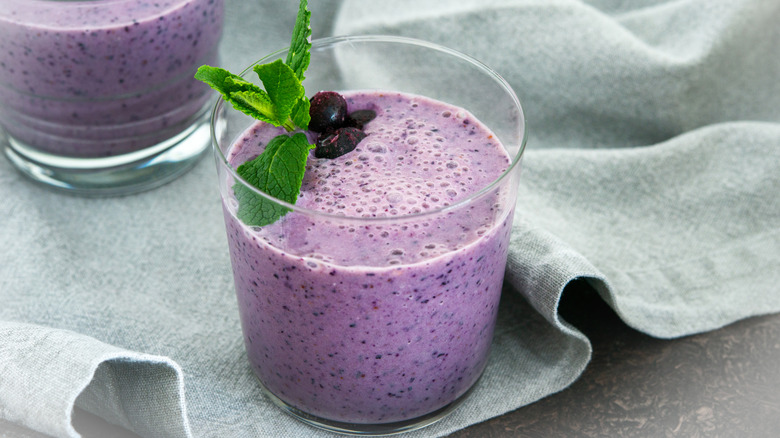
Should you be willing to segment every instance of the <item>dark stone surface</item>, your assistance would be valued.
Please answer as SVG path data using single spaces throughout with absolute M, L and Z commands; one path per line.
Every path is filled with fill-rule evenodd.
M 740 321 L 715 331 L 669 340 L 652 338 L 630 328 L 583 282 L 567 286 L 561 305 L 561 315 L 588 336 L 593 345 L 593 358 L 583 375 L 570 387 L 535 403 L 452 434 L 450 438 L 536 437 L 780 437 L 780 315 L 761 316 Z

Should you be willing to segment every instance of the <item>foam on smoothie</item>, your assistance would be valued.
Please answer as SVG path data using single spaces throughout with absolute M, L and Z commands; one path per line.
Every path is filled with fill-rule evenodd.
M 455 204 L 497 179 L 509 166 L 510 160 L 500 143 L 490 131 L 465 110 L 426 97 L 392 92 L 367 92 L 355 91 L 345 95 L 350 111 L 372 109 L 378 116 L 363 128 L 368 135 L 352 152 L 333 159 L 318 159 L 310 155 L 297 205 L 303 208 L 351 217 L 389 217 L 419 214 Z M 339 251 L 337 239 L 311 239 L 297 249 L 297 254 L 331 262 L 353 264 L 358 260 L 370 265 L 410 263 L 457 249 L 476 239 L 495 224 L 495 198 L 488 198 L 470 207 L 469 226 L 454 230 L 437 226 L 429 220 L 410 221 L 404 224 L 371 226 L 368 232 L 350 227 L 334 230 L 352 241 L 363 240 L 367 250 L 346 255 Z M 231 149 L 228 159 L 235 166 L 257 156 L 271 139 L 284 131 L 264 124 L 255 124 Z M 276 244 L 273 231 L 260 234 L 272 245 Z M 304 218 L 291 218 L 301 227 L 308 227 Z

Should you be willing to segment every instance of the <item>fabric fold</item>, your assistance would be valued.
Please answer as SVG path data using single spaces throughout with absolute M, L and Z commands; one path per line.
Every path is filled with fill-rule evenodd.
M 592 278 L 598 291 L 628 325 L 655 337 L 672 338 L 714 329 L 743 318 L 780 311 L 780 295 L 771 292 L 780 272 L 780 205 L 774 198 L 780 191 L 779 161 L 780 125 L 761 122 L 736 122 L 717 124 L 692 131 L 656 145 L 625 150 L 529 150 L 518 208 L 534 218 L 535 226 L 560 240 L 549 245 L 562 253 L 578 254 L 568 260 L 562 255 L 555 260 L 561 266 L 574 266 L 578 262 L 590 268 L 581 275 Z M 543 282 L 533 278 L 555 272 L 543 255 L 521 252 L 512 258 L 532 264 L 531 268 L 509 269 L 517 274 L 514 282 Z M 567 180 L 555 178 L 560 172 L 570 176 Z M 539 301 L 539 297 L 529 296 L 530 301 Z
M 30 324 L 0 321 L 0 418 L 52 436 L 73 438 L 81 436 L 71 423 L 73 408 L 77 405 L 83 409 L 142 436 L 179 437 L 191 437 L 185 404 L 183 375 L 179 366 L 168 358 L 137 353 L 118 348 L 77 333 Z

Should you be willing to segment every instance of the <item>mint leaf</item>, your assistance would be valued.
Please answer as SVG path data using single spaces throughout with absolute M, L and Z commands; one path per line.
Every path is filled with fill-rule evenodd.
M 300 81 L 304 80 L 304 74 L 310 62 L 310 53 L 311 43 L 308 41 L 311 35 L 310 18 L 311 14 L 307 7 L 307 0 L 301 0 L 291 40 L 290 46 L 285 63 L 291 67 Z
M 199 67 L 194 77 L 199 80 L 205 82 L 225 96 L 234 91 L 238 91 L 254 89 L 260 90 L 260 88 L 242 79 L 241 77 L 221 68 L 204 65 Z M 229 78 L 233 80 L 226 82 Z
M 269 123 L 278 125 L 276 121 L 274 106 L 269 96 L 263 92 L 260 93 L 247 91 L 240 91 L 231 93 L 229 100 L 232 104 L 234 108 L 256 119 Z
M 234 108 L 256 119 L 271 123 L 276 125 L 275 111 L 270 97 L 262 88 L 224 69 L 203 65 L 197 71 L 194 78 L 205 82 L 220 93 L 226 101 L 230 102 Z
M 242 164 L 237 169 L 237 173 L 249 183 L 265 193 L 291 204 L 296 202 L 302 182 L 309 150 L 313 148 L 309 143 L 305 134 L 297 133 L 292 136 L 281 134 L 270 141 L 263 152 L 255 159 Z M 250 226 L 264 226 L 274 222 L 286 214 L 289 209 L 258 195 L 241 183 L 236 183 L 233 187 L 236 198 L 239 204 L 237 215 L 238 219 Z
M 291 68 L 280 59 L 268 64 L 256 65 L 253 69 L 263 83 L 266 91 L 273 105 L 273 109 L 276 126 L 280 126 L 285 125 L 290 117 L 293 108 L 301 98 L 304 98 L 304 87 Z M 294 125 L 290 122 L 288 131 L 294 129 Z
M 292 111 L 291 118 L 294 124 L 302 129 L 307 129 L 311 118 L 310 115 L 310 101 L 304 95 L 296 104 Z

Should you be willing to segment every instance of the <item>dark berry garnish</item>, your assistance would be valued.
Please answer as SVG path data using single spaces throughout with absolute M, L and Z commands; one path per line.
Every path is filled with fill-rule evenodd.
M 372 120 L 376 117 L 376 111 L 365 109 L 367 110 L 358 110 L 354 111 L 348 115 L 345 121 L 345 126 L 350 126 L 355 127 L 359 129 L 363 129 L 364 125 Z
M 310 100 L 310 121 L 308 126 L 309 130 L 321 133 L 342 127 L 347 116 L 347 104 L 345 99 L 339 93 L 331 91 L 322 91 L 315 94 Z
M 328 133 L 324 133 L 319 136 L 316 143 L 314 154 L 316 158 L 326 158 L 333 159 L 345 154 L 354 150 L 358 143 L 367 136 L 362 130 L 354 127 L 343 127 Z

